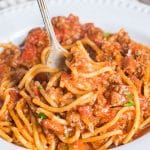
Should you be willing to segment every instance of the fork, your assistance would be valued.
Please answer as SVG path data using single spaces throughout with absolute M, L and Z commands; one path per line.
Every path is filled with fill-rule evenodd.
M 64 64 L 64 55 L 68 54 L 67 53 L 67 52 L 59 43 L 55 35 L 55 34 L 52 23 L 51 22 L 49 15 L 47 4 L 46 0 L 37 0 L 40 10 L 42 16 L 46 31 L 47 31 L 48 36 L 50 44 L 50 51 L 49 55 L 47 59 L 47 65 L 51 67 L 51 68 L 55 68 L 62 69 L 62 68 Z

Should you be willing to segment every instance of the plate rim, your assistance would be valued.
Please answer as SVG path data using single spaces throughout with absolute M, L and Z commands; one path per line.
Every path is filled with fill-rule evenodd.
M 75 0 L 83 3 L 97 3 L 108 4 L 112 4 L 125 7 L 126 8 L 130 9 L 134 10 L 133 9 L 138 12 L 144 13 L 145 14 L 150 15 L 150 5 L 147 5 L 143 3 L 138 1 L 139 0 Z M 7 15 L 8 12 L 11 13 L 17 10 L 25 8 L 25 9 L 29 7 L 31 7 L 31 5 L 37 5 L 36 0 L 32 0 L 34 1 L 29 1 L 17 4 L 18 5 L 11 6 L 7 8 L 5 8 L 1 10 L 0 11 L 0 16 L 3 15 Z M 63 3 L 64 1 L 64 0 L 48 0 L 48 4 L 53 3 Z M 65 0 L 65 2 L 66 3 L 70 2 L 70 0 Z

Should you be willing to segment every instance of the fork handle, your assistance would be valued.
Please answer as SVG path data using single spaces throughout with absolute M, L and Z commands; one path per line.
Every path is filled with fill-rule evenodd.
M 50 41 L 50 44 L 53 45 L 55 41 L 56 44 L 57 41 L 54 30 L 53 29 L 53 28 L 50 18 L 47 5 L 46 0 L 37 0 L 39 6 L 43 21 L 45 25 L 46 30 Z

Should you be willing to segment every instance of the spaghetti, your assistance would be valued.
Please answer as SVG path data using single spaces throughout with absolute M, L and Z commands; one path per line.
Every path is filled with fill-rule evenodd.
M 112 148 L 132 141 L 150 127 L 150 49 L 147 47 L 133 41 L 122 28 L 117 34 L 106 33 L 91 23 L 81 24 L 76 16 L 70 15 L 67 17 L 54 17 L 52 21 L 57 38 L 61 44 L 68 52 L 65 61 L 66 66 L 60 70 L 51 68 L 46 65 L 47 57 L 50 50 L 47 35 L 45 30 L 41 28 L 37 28 L 30 31 L 27 37 L 22 45 L 18 47 L 11 43 L 5 44 L 0 44 L 3 51 L 0 55 L 0 137 L 7 141 L 32 150 L 93 150 L 97 149 L 100 150 Z

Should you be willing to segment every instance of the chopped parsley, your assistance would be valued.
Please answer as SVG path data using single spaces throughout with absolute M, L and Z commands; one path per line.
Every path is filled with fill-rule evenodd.
M 126 92 L 125 95 L 128 101 L 127 102 L 124 106 L 127 107 L 131 106 L 135 106 L 135 104 L 133 100 L 133 94 L 129 92 Z
M 43 113 L 39 113 L 38 116 L 38 118 L 42 120 L 47 118 L 45 114 Z
M 42 90 L 44 88 L 41 86 L 42 85 L 38 86 L 38 90 Z
M 129 92 L 125 93 L 125 94 L 128 100 L 130 100 L 134 97 L 133 96 L 130 92 Z
M 125 104 L 124 105 L 125 107 L 134 106 L 135 106 L 135 105 L 134 101 L 130 100 Z
M 107 32 L 104 32 L 103 35 L 104 38 L 106 38 L 110 37 L 111 34 Z

